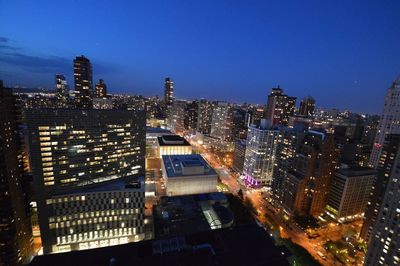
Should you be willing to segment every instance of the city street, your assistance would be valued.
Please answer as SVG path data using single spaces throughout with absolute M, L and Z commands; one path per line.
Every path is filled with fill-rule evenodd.
M 220 159 L 211 152 L 205 149 L 200 145 L 196 143 L 193 143 L 193 148 L 198 152 L 209 162 L 211 166 L 215 168 L 220 176 L 221 182 L 225 184 L 231 193 L 237 195 L 238 191 L 242 189 L 244 196 L 250 200 L 257 213 L 255 217 L 261 224 L 275 224 L 279 225 L 279 230 L 281 238 L 287 238 L 306 249 L 318 262 L 325 266 L 342 265 L 331 254 L 327 254 L 326 250 L 322 247 L 326 239 L 336 240 L 340 239 L 344 232 L 344 228 L 330 228 L 317 232 L 322 236 L 310 239 L 307 234 L 298 227 L 289 221 L 284 221 L 274 207 L 269 204 L 265 198 L 263 198 L 261 191 L 256 189 L 250 189 L 242 185 L 238 182 L 237 175 L 230 172 L 227 168 L 223 166 Z M 318 253 L 323 254 L 324 258 L 321 257 Z

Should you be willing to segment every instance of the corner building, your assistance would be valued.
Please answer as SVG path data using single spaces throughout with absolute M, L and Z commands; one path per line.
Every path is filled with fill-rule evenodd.
M 121 243 L 132 240 L 140 239 L 143 227 L 144 192 L 139 192 L 143 185 L 139 179 L 145 175 L 145 111 L 103 110 L 29 109 L 26 115 L 29 137 L 29 150 L 35 189 L 41 235 L 44 253 L 88 248 Z M 134 222 L 130 223 L 124 215 L 129 215 L 134 208 Z M 129 202 L 141 202 L 132 207 Z M 88 204 L 87 200 L 93 200 L 92 204 Z M 114 205 L 119 203 L 127 205 L 122 206 Z

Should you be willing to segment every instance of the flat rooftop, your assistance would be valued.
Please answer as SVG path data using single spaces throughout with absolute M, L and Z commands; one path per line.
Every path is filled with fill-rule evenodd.
M 191 146 L 189 142 L 184 138 L 178 135 L 165 135 L 158 137 L 158 142 L 159 146 Z
M 170 130 L 169 132 L 169 130 L 158 127 L 146 127 L 146 133 L 159 133 L 172 134 Z
M 373 175 L 377 173 L 376 170 L 373 169 L 369 167 L 368 167 L 352 166 L 354 167 L 347 168 L 343 168 L 338 170 L 337 173 L 347 177 L 353 177 L 369 175 Z
M 201 175 L 207 176 L 212 175 L 217 175 L 216 171 L 209 165 L 201 155 L 197 154 L 192 154 L 188 155 L 162 155 L 162 161 L 164 166 L 167 173 L 167 178 Z
M 156 237 L 174 236 L 190 233 L 206 231 L 212 230 L 214 226 L 213 222 L 217 222 L 221 225 L 227 225 L 234 220 L 233 214 L 228 207 L 229 203 L 225 195 L 219 192 L 201 194 L 166 197 L 161 197 L 160 202 L 154 206 L 153 211 L 155 234 Z M 210 224 L 210 216 L 212 219 Z

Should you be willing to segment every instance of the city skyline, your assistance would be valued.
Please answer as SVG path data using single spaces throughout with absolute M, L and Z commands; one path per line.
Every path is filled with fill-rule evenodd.
M 164 78 L 169 76 L 175 81 L 176 97 L 190 99 L 203 98 L 264 104 L 271 88 L 280 85 L 289 94 L 301 99 L 309 94 L 316 99 L 317 107 L 348 109 L 352 111 L 381 114 L 384 92 L 400 73 L 400 66 L 396 59 L 400 53 L 396 47 L 399 40 L 398 17 L 395 12 L 400 4 L 393 1 L 382 4 L 363 5 L 358 0 L 343 5 L 315 3 L 309 8 L 300 4 L 237 3 L 219 2 L 204 2 L 191 5 L 182 3 L 150 5 L 126 3 L 119 6 L 109 6 L 103 2 L 93 7 L 93 2 L 79 3 L 80 8 L 89 10 L 87 25 L 79 25 L 76 12 L 77 4 L 66 4 L 56 10 L 45 1 L 33 4 L 17 2 L 4 5 L 0 21 L 5 27 L 0 32 L 0 75 L 7 86 L 41 87 L 54 88 L 54 74 L 62 74 L 66 76 L 69 86 L 73 86 L 72 59 L 84 53 L 92 62 L 94 80 L 105 79 L 110 93 L 123 93 L 162 96 Z M 16 11 L 20 14 L 18 22 L 10 18 Z

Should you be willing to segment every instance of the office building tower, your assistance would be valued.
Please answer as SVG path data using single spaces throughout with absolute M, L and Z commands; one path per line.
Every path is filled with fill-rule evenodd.
M 371 234 L 364 265 L 400 265 L 400 227 L 399 223 L 400 217 L 400 184 L 399 180 L 400 158 L 400 152 L 398 149 L 394 157 L 393 165 L 391 165 L 391 170 L 387 179 L 387 183 L 385 191 L 383 195 L 381 204 L 377 215 L 376 222 L 372 224 L 373 228 Z
M 74 74 L 75 90 L 74 94 L 76 106 L 79 108 L 85 109 L 92 108 L 93 89 L 92 70 L 92 66 L 88 58 L 82 55 L 75 58 L 74 61 Z
M 67 82 L 65 76 L 60 74 L 56 74 L 56 91 L 58 106 L 61 107 L 66 107 L 68 102 L 69 94 L 69 90 L 67 84 Z
M 334 144 L 333 137 L 320 132 L 312 131 L 308 131 L 302 138 L 297 147 L 295 156 L 293 159 L 293 164 L 289 165 L 287 169 L 283 169 L 284 175 L 282 182 L 282 196 L 281 201 L 284 209 L 289 215 L 310 216 L 318 218 L 325 210 L 329 188 L 332 176 L 336 166 L 337 153 Z
M 98 79 L 100 80 L 96 83 L 95 90 L 95 96 L 98 98 L 106 98 L 107 96 L 107 85 L 105 84 L 103 79 Z
M 266 119 L 270 121 L 274 125 L 283 125 L 287 126 L 289 121 L 289 117 L 293 115 L 294 113 L 296 101 L 296 97 L 291 97 L 283 93 L 283 90 L 279 86 L 276 88 L 272 88 L 271 93 L 269 94 L 267 102 Z
M 225 102 L 218 102 L 214 107 L 212 116 L 211 129 L 210 135 L 211 137 L 225 141 L 232 141 L 233 137 L 232 133 L 233 115 L 232 109 L 230 105 Z
M 353 166 L 353 167 L 344 168 L 340 169 L 334 173 L 329 191 L 328 201 L 326 207 L 327 213 L 334 219 L 341 223 L 363 218 L 367 205 L 376 173 L 374 169 L 366 167 Z
M 185 106 L 184 123 L 184 129 L 190 131 L 194 133 L 195 132 L 197 128 L 198 118 L 198 103 L 197 101 L 193 101 L 186 104 L 188 105 Z
M 168 77 L 166 79 L 165 77 L 164 88 L 165 88 L 164 95 L 164 102 L 167 107 L 172 105 L 174 98 L 174 83 L 172 79 Z
M 369 201 L 365 214 L 363 226 L 361 230 L 360 236 L 364 241 L 368 243 L 372 236 L 372 231 L 374 224 L 378 223 L 377 217 L 382 204 L 388 181 L 391 174 L 394 170 L 395 160 L 399 150 L 400 146 L 400 134 L 388 134 L 383 145 L 380 158 L 377 169 L 377 173 L 376 178 L 374 182 Z
M 273 198 L 279 205 L 283 204 L 282 200 L 284 195 L 285 188 L 283 186 L 284 181 L 288 171 L 289 171 L 294 164 L 294 161 L 296 156 L 296 152 L 304 135 L 304 131 L 300 129 L 292 129 L 282 128 L 279 133 L 277 149 L 273 174 L 271 189 Z
M 314 112 L 315 108 L 315 99 L 310 96 L 306 97 L 300 102 L 299 115 L 308 116 L 312 116 Z
M 243 109 L 239 108 L 235 108 L 233 112 L 233 117 L 232 132 L 234 140 L 242 139 L 246 139 L 247 137 L 247 131 L 248 125 L 246 124 L 247 112 Z
M 171 130 L 173 132 L 177 134 L 182 134 L 185 130 L 185 112 L 187 104 L 187 102 L 179 100 L 175 100 L 169 107 L 167 111 L 167 125 Z
M 32 236 L 29 212 L 29 206 L 23 186 L 20 147 L 18 137 L 16 121 L 17 119 L 15 107 L 15 100 L 10 89 L 5 89 L 0 79 L 0 176 L 0 265 L 8 265 L 10 266 L 21 265 L 29 262 L 33 255 L 32 242 Z
M 243 170 L 245 157 L 246 149 L 246 139 L 240 139 L 235 142 L 235 144 L 233 158 L 233 163 L 232 168 L 236 173 L 241 174 L 242 174 Z
M 125 110 L 31 109 L 26 112 L 26 119 L 29 135 L 29 148 L 38 212 L 38 216 L 44 253 L 83 249 L 143 239 L 144 197 L 143 183 L 139 179 L 145 175 L 145 114 L 143 110 L 129 111 Z
M 373 148 L 369 162 L 371 167 L 376 168 L 378 165 L 383 144 L 385 140 L 385 136 L 388 134 L 400 134 L 400 75 L 392 84 L 392 85 L 387 91 L 385 99 L 383 112 L 380 120 L 378 129 L 373 146 Z
M 277 148 L 279 131 L 276 129 L 272 128 L 267 124 L 266 120 L 262 120 L 260 126 L 250 126 L 248 130 L 246 145 L 246 149 L 243 170 L 243 176 L 244 180 L 247 185 L 256 187 L 259 186 L 271 185 Z
M 266 107 L 264 106 L 256 106 L 249 108 L 249 109 L 246 116 L 246 124 L 247 126 L 254 125 L 259 125 L 262 119 L 265 119 L 266 113 Z
M 211 126 L 213 114 L 213 108 L 214 104 L 211 102 L 204 99 L 201 99 L 198 103 L 198 116 L 197 131 L 203 134 L 208 135 L 210 134 L 211 130 Z

